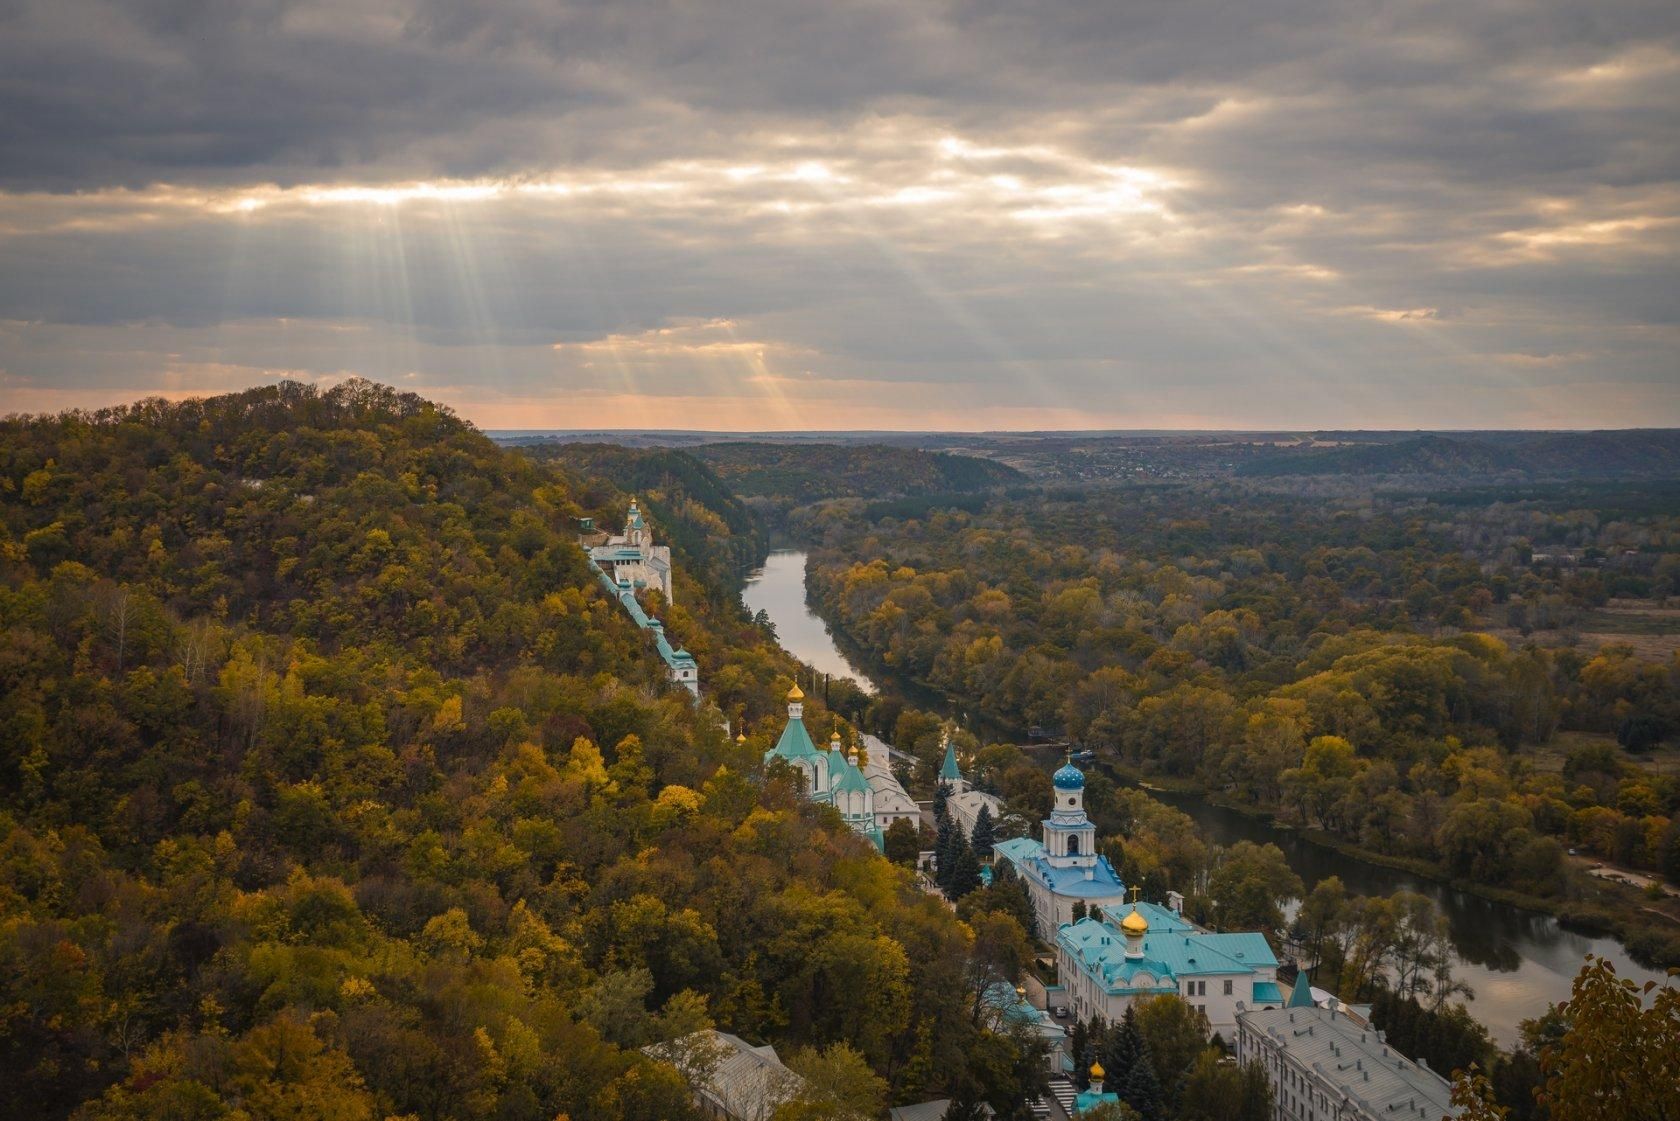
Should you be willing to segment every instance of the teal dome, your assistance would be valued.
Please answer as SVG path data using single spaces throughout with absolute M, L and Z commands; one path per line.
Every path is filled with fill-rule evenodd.
M 1083 788 L 1085 780 L 1083 773 L 1069 761 L 1052 775 L 1054 785 L 1059 789 L 1068 790 L 1077 790 Z

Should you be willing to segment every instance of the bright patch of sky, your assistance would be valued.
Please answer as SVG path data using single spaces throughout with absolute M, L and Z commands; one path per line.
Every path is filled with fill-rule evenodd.
M 675 13 L 665 5 L 504 0 L 469 7 L 439 0 L 19 1 L 0 20 L 0 411 L 102 406 L 146 395 L 214 392 L 285 377 L 327 382 L 357 373 L 431 395 L 487 427 L 883 428 L 1632 426 L 1680 422 L 1680 7 L 1632 0 L 1350 6 L 1325 0 L 1033 5 L 743 2 Z

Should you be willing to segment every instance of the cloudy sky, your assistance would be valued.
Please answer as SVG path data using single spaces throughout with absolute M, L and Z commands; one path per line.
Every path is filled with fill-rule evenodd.
M 529 0 L 0 0 L 0 412 L 103 406 L 149 394 L 202 394 L 290 377 L 327 383 L 356 373 L 431 395 L 487 427 L 885 428 L 1680 426 L 1680 7 L 1671 0 L 978 0 L 733 0 L 727 3 Z

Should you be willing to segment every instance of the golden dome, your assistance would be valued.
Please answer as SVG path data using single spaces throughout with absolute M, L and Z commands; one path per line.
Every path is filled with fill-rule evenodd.
M 1099 1080 L 1103 1079 L 1105 1074 L 1104 1068 L 1098 1062 L 1094 1061 L 1089 1072 L 1092 1079 Z
M 1123 931 L 1127 934 L 1135 934 L 1139 935 L 1146 934 L 1149 928 L 1148 922 L 1139 912 L 1134 904 L 1133 908 L 1120 924 Z
M 744 733 L 737 734 L 736 740 L 737 744 L 744 744 L 747 742 L 747 738 Z
M 787 700 L 796 702 L 803 700 L 804 694 L 796 682 L 787 695 Z

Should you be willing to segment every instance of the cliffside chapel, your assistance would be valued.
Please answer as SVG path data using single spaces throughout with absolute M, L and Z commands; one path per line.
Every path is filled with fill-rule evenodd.
M 592 519 L 582 519 L 579 543 L 588 558 L 587 562 L 610 596 L 617 601 L 638 627 L 650 633 L 670 680 L 681 684 L 697 700 L 700 695 L 699 669 L 692 655 L 671 643 L 660 620 L 647 615 L 637 597 L 645 589 L 658 588 L 669 605 L 673 601 L 671 556 L 669 546 L 655 546 L 652 531 L 633 498 L 628 509 L 624 535 L 611 535 L 595 530 Z
M 647 588 L 657 588 L 663 595 L 667 604 L 673 603 L 672 568 L 670 547 L 655 545 L 653 531 L 645 519 L 636 500 L 632 498 L 627 512 L 624 532 L 619 536 L 594 531 L 592 523 L 586 525 L 582 541 L 591 558 L 609 578 L 616 588 L 634 592 Z

